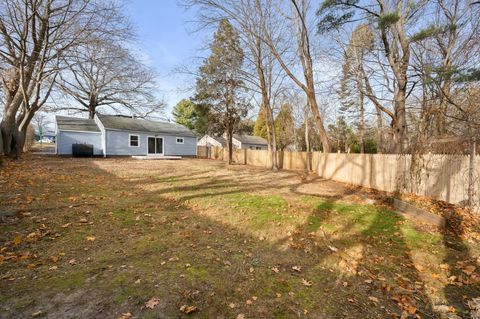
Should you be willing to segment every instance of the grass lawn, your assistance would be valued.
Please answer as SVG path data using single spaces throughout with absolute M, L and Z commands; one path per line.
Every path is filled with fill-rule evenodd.
M 336 183 L 298 172 L 274 172 L 245 166 L 226 167 L 223 163 L 209 160 L 139 161 L 128 159 L 77 159 L 27 155 L 17 162 L 7 161 L 0 172 L 0 317 L 5 318 L 180 318 L 401 318 L 450 318 L 467 317 L 469 300 L 480 295 L 479 275 L 480 249 L 478 244 L 440 233 L 401 217 L 384 206 L 367 204 L 366 195 Z

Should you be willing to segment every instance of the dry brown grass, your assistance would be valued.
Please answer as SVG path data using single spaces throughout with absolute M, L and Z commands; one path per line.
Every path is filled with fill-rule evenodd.
M 190 316 L 202 318 L 220 317 L 277 318 L 307 317 L 316 318 L 382 318 L 406 315 L 430 318 L 466 311 L 465 302 L 479 293 L 477 259 L 479 252 L 477 246 L 433 231 L 418 231 L 416 226 L 382 206 L 366 205 L 367 195 L 361 191 L 299 172 L 271 172 L 257 168 L 242 166 L 226 167 L 223 163 L 209 160 L 139 161 L 128 159 L 73 159 L 29 155 L 16 162 L 8 161 L 0 173 L 0 211 L 14 216 L 3 217 L 0 226 L 0 239 L 2 243 L 0 273 L 0 301 L 2 318 L 28 317 L 35 313 L 42 318 L 115 318 L 127 312 L 138 318 L 173 318 L 187 316 L 179 309 L 185 305 L 198 308 Z M 154 309 L 146 308 L 146 303 L 154 297 Z

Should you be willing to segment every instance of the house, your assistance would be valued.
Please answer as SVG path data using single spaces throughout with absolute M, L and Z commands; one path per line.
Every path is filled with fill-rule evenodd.
M 56 133 L 55 131 L 49 130 L 42 131 L 40 132 L 39 130 L 35 132 L 35 140 L 36 142 L 47 143 L 55 143 Z
M 211 147 L 209 146 L 222 147 L 226 147 L 226 139 L 222 137 L 217 137 L 208 135 L 204 135 L 198 142 L 197 145 L 200 146 L 204 146 Z
M 258 136 L 246 135 L 240 135 L 234 134 L 232 140 L 232 142 L 235 148 L 242 149 L 260 150 L 264 150 L 268 149 L 268 144 L 267 140 L 263 138 Z
M 267 140 L 261 137 L 248 135 L 240 135 L 234 134 L 232 138 L 232 143 L 234 148 L 239 149 L 264 150 L 268 149 L 268 144 Z M 197 146 L 209 146 L 226 147 L 226 141 L 225 136 L 221 137 L 216 137 L 208 135 L 204 135 L 198 142 Z
M 174 156 L 196 156 L 197 138 L 195 134 L 182 125 L 165 122 L 160 122 L 122 116 L 96 114 L 94 119 L 88 119 L 60 116 L 56 116 L 56 153 L 60 155 L 72 155 L 73 144 L 86 144 L 93 147 L 93 155 L 112 156 L 143 156 L 147 155 Z

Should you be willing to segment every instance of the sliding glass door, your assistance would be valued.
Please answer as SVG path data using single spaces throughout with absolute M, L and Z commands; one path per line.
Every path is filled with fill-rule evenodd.
M 163 138 L 159 137 L 148 137 L 148 154 L 158 154 L 163 155 Z

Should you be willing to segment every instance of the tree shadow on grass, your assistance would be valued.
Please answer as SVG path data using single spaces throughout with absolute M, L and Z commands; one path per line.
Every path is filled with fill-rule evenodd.
M 469 246 L 464 241 L 464 231 L 462 217 L 454 209 L 451 214 L 455 214 L 448 219 L 456 221 L 455 225 L 447 224 L 447 228 L 443 235 L 443 241 L 446 251 L 445 256 L 443 260 L 444 264 L 448 265 L 448 275 L 447 283 L 444 288 L 444 294 L 450 306 L 453 306 L 461 312 L 467 313 L 468 308 L 467 303 L 471 299 L 480 297 L 480 277 L 478 260 L 473 257 Z
M 424 288 L 424 284 L 419 273 L 415 268 L 409 245 L 402 232 L 403 217 L 383 208 L 361 205 L 353 205 L 337 203 L 335 199 L 329 199 L 320 203 L 309 217 L 307 225 L 301 225 L 295 233 L 293 243 L 302 242 L 304 238 L 318 238 L 313 242 L 318 246 L 322 246 L 324 251 L 329 251 L 336 260 L 341 273 L 337 280 L 337 286 L 333 287 L 331 292 L 334 296 L 339 291 L 351 289 L 355 301 L 375 307 L 382 307 L 389 315 L 393 316 L 402 314 L 413 317 L 418 314 L 423 318 L 438 318 L 439 316 L 433 309 L 430 299 Z M 335 300 L 339 307 L 352 302 L 352 298 Z M 356 294 L 352 291 L 363 291 L 361 295 Z
M 417 308 L 423 317 L 435 317 L 427 295 L 419 287 L 423 286 L 420 276 L 412 266 L 411 250 L 400 230 L 401 217 L 378 210 L 354 212 L 354 219 L 341 219 L 342 223 L 335 226 L 333 219 L 360 208 L 337 203 L 337 198 L 324 202 L 308 216 L 305 223 L 298 225 L 291 235 L 285 233 L 277 240 L 262 238 L 253 230 L 245 229 L 226 219 L 235 209 L 223 206 L 225 219 L 211 218 L 186 202 L 207 196 L 216 199 L 228 194 L 249 192 L 254 194 L 268 188 L 273 192 L 295 174 L 275 175 L 275 182 L 270 185 L 252 175 L 252 180 L 245 178 L 232 190 L 227 190 L 236 177 L 207 182 L 201 179 L 197 186 L 166 186 L 162 189 L 149 191 L 143 188 L 149 177 L 131 180 L 127 177 L 121 178 L 86 161 L 84 172 L 69 172 L 68 164 L 54 158 L 43 162 L 40 168 L 57 168 L 51 175 L 84 173 L 86 180 L 98 175 L 105 176 L 105 185 L 96 189 L 95 180 L 91 181 L 90 195 L 104 196 L 109 201 L 98 201 L 94 213 L 87 214 L 79 208 L 41 213 L 49 227 L 63 236 L 52 241 L 42 240 L 31 246 L 21 247 L 34 249 L 46 259 L 61 250 L 66 253 L 57 272 L 48 271 L 48 263 L 35 271 L 18 270 L 27 280 L 12 282 L 1 288 L 2 305 L 10 307 L 6 317 L 28 316 L 41 309 L 49 317 L 113 317 L 125 312 L 132 312 L 135 316 L 167 318 L 182 316 L 179 309 L 183 304 L 196 305 L 200 310 L 192 316 L 205 317 L 235 317 L 242 312 L 246 317 L 381 318 L 404 309 L 406 302 Z M 60 208 L 71 194 L 56 190 L 71 187 L 70 180 L 61 180 L 49 187 L 48 191 Z M 82 215 L 94 224 L 61 229 L 62 222 L 77 222 Z M 144 307 L 145 302 L 154 296 L 159 298 L 159 304 L 151 311 Z M 319 230 L 338 226 L 324 238 Z M 14 225 L 17 231 L 28 232 L 21 221 Z M 85 236 L 96 235 L 94 243 L 85 244 Z M 77 261 L 77 265 L 69 265 L 67 261 L 74 256 Z M 178 199 L 169 195 L 171 191 L 180 192 Z M 150 183 L 163 183 L 153 177 Z M 133 189 L 134 195 L 121 195 Z M 268 176 L 268 172 L 261 172 L 260 176 Z M 292 266 L 302 266 L 299 272 Z M 405 299 L 391 300 L 396 296 Z M 54 220 L 59 213 L 61 220 Z

